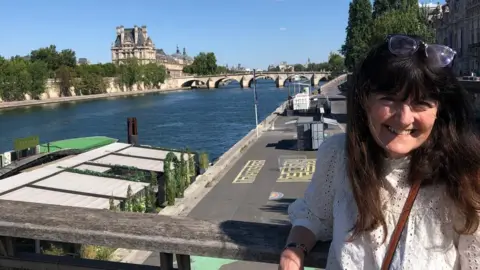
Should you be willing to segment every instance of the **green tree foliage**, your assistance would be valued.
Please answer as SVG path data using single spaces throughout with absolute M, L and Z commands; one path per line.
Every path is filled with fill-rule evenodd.
M 213 75 L 218 73 L 217 66 L 217 62 L 215 54 L 212 52 L 207 53 L 203 52 L 200 53 L 200 54 L 195 57 L 194 56 L 194 60 L 192 64 L 184 67 L 183 72 L 188 74 L 207 75 Z
M 341 49 L 341 53 L 345 56 L 345 66 L 351 71 L 357 64 L 362 61 L 364 56 L 370 47 L 371 28 L 372 20 L 372 5 L 370 0 L 351 0 L 349 7 L 349 14 L 348 25 L 346 31 L 346 40 Z
M 137 59 L 133 58 L 129 58 L 131 59 L 127 59 L 121 64 L 120 65 L 118 69 L 119 71 L 119 75 L 120 83 L 130 88 L 135 84 L 141 81 L 142 79 L 142 74 L 143 72 L 142 67 L 139 63 Z
M 74 85 L 74 78 L 75 76 L 74 69 L 70 67 L 63 65 L 57 69 L 55 73 L 55 77 L 59 80 L 60 92 L 60 96 L 71 96 L 70 88 Z
M 45 83 L 48 77 L 48 67 L 45 62 L 38 61 L 36 62 L 29 63 L 29 72 L 31 75 L 31 87 L 27 90 L 33 99 L 39 99 L 42 93 L 44 93 L 45 89 Z
M 384 14 L 376 19 L 373 24 L 371 42 L 372 45 L 380 42 L 389 34 L 395 33 L 396 34 L 404 34 L 417 35 L 423 37 L 426 42 L 435 42 L 435 31 L 427 23 L 424 17 L 420 16 L 421 11 L 417 5 L 403 10 L 402 9 L 392 10 Z
M 333 52 L 331 52 L 329 56 L 328 63 L 328 70 L 331 71 L 331 77 L 336 77 L 345 72 L 345 61 L 344 57 L 337 53 Z
M 130 185 L 128 185 L 126 197 L 125 204 L 125 211 L 130 212 L 134 211 L 133 210 L 134 205 L 133 204 L 133 197 L 132 190 Z
M 108 86 L 107 82 L 105 78 L 114 78 L 120 86 L 126 86 L 130 89 L 135 83 L 144 82 L 146 86 L 155 87 L 164 82 L 167 76 L 166 70 L 164 66 L 154 64 L 140 65 L 136 59 L 132 59 L 126 60 L 124 64 L 118 66 L 112 63 L 87 65 L 89 64 L 81 64 L 77 65 L 76 53 L 70 49 L 65 49 L 58 52 L 55 44 L 50 46 L 31 51 L 30 55 L 24 56 L 17 56 L 7 59 L 0 56 L 0 99 L 4 101 L 15 101 L 24 100 L 28 94 L 32 99 L 39 99 L 45 91 L 46 85 L 49 78 L 58 84 L 60 89 L 59 96 L 63 97 L 72 95 L 71 89 L 75 89 L 75 94 L 80 95 L 100 94 L 105 93 Z
M 166 157 L 164 163 L 164 172 L 166 200 L 168 205 L 174 205 L 175 203 L 176 191 L 175 173 L 174 162 L 176 158 L 175 154 L 171 152 L 169 152 Z
M 148 87 L 157 87 L 162 83 L 165 81 L 167 74 L 165 67 L 163 65 L 159 65 L 154 63 L 150 63 L 143 66 L 143 81 L 145 86 Z
M 41 61 L 46 63 L 49 71 L 51 71 L 49 75 L 53 78 L 54 72 L 60 68 L 61 66 L 65 66 L 73 68 L 76 66 L 76 56 L 75 52 L 69 49 L 63 50 L 60 52 L 58 52 L 55 45 L 51 45 L 48 47 L 42 48 L 35 50 L 31 52 L 29 57 L 32 62 Z
M 402 34 L 417 35 L 422 37 L 428 42 L 435 42 L 435 32 L 427 21 L 427 17 L 424 10 L 420 8 L 417 0 L 375 0 L 373 3 L 373 11 L 369 0 L 354 0 L 350 3 L 349 14 L 349 18 L 345 43 L 341 48 L 341 52 L 345 57 L 345 65 L 350 71 L 361 61 L 368 51 L 370 47 L 383 41 L 388 34 Z
M 74 88 L 77 95 L 82 95 L 99 94 L 106 93 L 106 89 L 107 85 L 104 79 L 104 71 L 100 65 L 81 65 L 77 67 L 76 72 L 77 77 L 74 83 Z
M 175 173 L 175 180 L 177 189 L 176 190 L 176 197 L 179 198 L 183 198 L 185 187 L 186 189 L 185 182 L 183 177 L 184 165 L 186 165 L 179 160 L 181 159 L 176 158 L 174 159 Z

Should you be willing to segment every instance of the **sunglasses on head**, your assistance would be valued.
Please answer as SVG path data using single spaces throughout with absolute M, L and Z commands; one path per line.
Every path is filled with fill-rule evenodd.
M 456 51 L 447 46 L 439 44 L 428 44 L 421 40 L 405 35 L 390 35 L 385 39 L 388 43 L 388 47 L 390 52 L 395 55 L 400 56 L 410 56 L 416 53 L 420 47 L 424 47 L 425 54 L 428 60 L 429 64 L 435 67 L 446 67 L 452 64 L 456 54 Z

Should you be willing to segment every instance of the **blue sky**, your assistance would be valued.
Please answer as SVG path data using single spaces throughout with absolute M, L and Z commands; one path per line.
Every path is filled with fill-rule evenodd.
M 7 57 L 28 54 L 31 50 L 54 44 L 60 49 L 70 48 L 77 52 L 77 57 L 86 57 L 93 63 L 111 61 L 110 47 L 115 38 L 115 27 L 121 25 L 128 27 L 147 25 L 149 34 L 152 38 L 157 48 L 162 48 L 168 53 L 174 53 L 177 43 L 181 49 L 185 46 L 189 55 L 194 56 L 202 51 L 211 51 L 216 53 L 218 64 L 235 65 L 239 63 L 249 68 L 265 68 L 270 64 L 277 64 L 281 61 L 292 63 L 305 63 L 309 57 L 314 62 L 326 61 L 330 51 L 337 51 L 344 42 L 348 15 L 349 0 L 177 0 L 148 0 L 136 1 L 114 0 L 0 0 L 2 33 L 0 39 L 0 55 Z

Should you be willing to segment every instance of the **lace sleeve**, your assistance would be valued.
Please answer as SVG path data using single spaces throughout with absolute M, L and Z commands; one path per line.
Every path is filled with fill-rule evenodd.
M 307 228 L 315 234 L 317 241 L 327 241 L 332 239 L 333 227 L 333 207 L 334 193 L 335 165 L 338 164 L 338 153 L 343 151 L 345 139 L 345 134 L 340 134 L 331 137 L 321 145 L 317 152 L 316 168 L 311 181 L 305 193 L 303 198 L 298 199 L 289 206 L 288 210 L 289 218 L 293 226 L 301 226 Z
M 459 240 L 459 244 L 458 249 L 460 256 L 460 264 L 462 270 L 467 269 L 480 269 L 480 227 L 474 234 L 470 235 L 460 235 Z

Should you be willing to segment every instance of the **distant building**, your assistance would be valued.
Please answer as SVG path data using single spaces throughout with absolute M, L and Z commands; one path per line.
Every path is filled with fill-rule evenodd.
M 478 69 L 478 62 L 475 63 L 469 50 L 472 46 L 472 44 L 478 42 L 475 38 L 474 34 L 477 30 L 479 26 L 478 17 L 478 7 L 476 15 L 468 10 L 473 6 L 478 6 L 478 1 L 468 0 L 446 0 L 446 3 L 442 5 L 438 4 L 434 9 L 433 6 L 429 6 L 429 18 L 435 28 L 437 43 L 446 45 L 454 49 L 457 53 L 454 67 L 455 71 L 458 75 L 467 74 L 473 69 Z
M 89 65 L 90 63 L 87 58 L 78 58 L 77 63 L 77 65 L 81 65 L 84 64 Z
M 284 61 L 279 64 L 279 70 L 282 72 L 294 72 L 294 66 L 292 65 L 286 64 L 288 63 Z
M 178 77 L 183 76 L 183 69 L 186 65 L 190 65 L 193 61 L 193 59 L 187 55 L 185 47 L 182 54 L 177 46 L 176 54 L 169 55 L 165 53 L 163 49 L 156 49 L 155 45 L 152 40 L 148 35 L 146 26 L 130 28 L 125 28 L 119 25 L 116 29 L 116 38 L 111 48 L 112 58 L 112 63 L 120 64 L 124 59 L 134 58 L 138 59 L 141 64 L 156 63 L 164 65 L 168 73 L 172 77 Z

